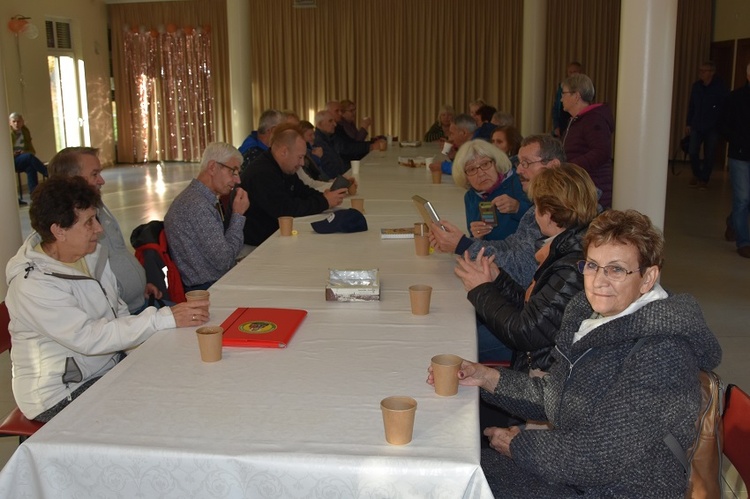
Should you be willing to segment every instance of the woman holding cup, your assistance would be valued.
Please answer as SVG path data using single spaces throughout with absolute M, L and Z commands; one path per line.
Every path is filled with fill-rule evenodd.
M 483 140 L 470 140 L 459 148 L 452 166 L 452 176 L 454 183 L 467 191 L 464 197 L 467 225 L 472 237 L 488 240 L 501 240 L 515 232 L 522 217 L 532 204 L 523 191 L 520 180 L 507 155 L 493 145 Z
M 608 210 L 592 221 L 584 239 L 584 257 L 578 265 L 584 280 L 584 291 L 575 296 L 566 308 L 553 354 L 554 362 L 544 377 L 530 377 L 525 373 L 463 361 L 458 374 L 460 385 L 479 386 L 484 399 L 524 419 L 549 420 L 550 430 L 491 428 L 483 430 L 493 448 L 482 450 L 482 466 L 494 495 L 507 498 L 548 497 L 684 497 L 688 479 L 682 466 L 663 439 L 670 434 L 686 449 L 696 437 L 696 420 L 701 402 L 699 369 L 712 370 L 721 362 L 721 346 L 706 324 L 697 301 L 689 295 L 670 295 L 658 283 L 663 257 L 664 238 L 647 217 L 635 211 Z M 433 383 L 431 372 L 427 381 Z

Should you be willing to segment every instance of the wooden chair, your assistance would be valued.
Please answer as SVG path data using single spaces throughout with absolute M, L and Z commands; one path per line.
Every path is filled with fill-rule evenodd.
M 724 455 L 729 459 L 746 485 L 750 487 L 750 396 L 735 385 L 730 384 L 727 388 L 725 398 L 725 408 L 723 416 L 723 433 Z
M 33 421 L 26 418 L 17 406 L 4 418 L 0 426 L 0 437 L 15 436 L 19 437 L 19 443 L 21 443 L 36 432 L 44 423 Z M 11 346 L 11 340 L 9 330 L 9 324 L 10 320 L 8 310 L 4 302 L 0 302 L 0 354 L 10 350 Z

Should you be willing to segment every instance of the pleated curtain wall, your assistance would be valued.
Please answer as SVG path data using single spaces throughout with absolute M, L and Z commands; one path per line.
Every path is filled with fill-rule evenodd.
M 469 101 L 479 98 L 520 118 L 523 0 L 317 0 L 317 8 L 293 9 L 292 1 L 248 0 L 251 9 L 246 32 L 232 33 L 232 38 L 249 36 L 253 124 L 265 108 L 291 109 L 307 120 L 329 100 L 347 98 L 356 102 L 359 116 L 373 117 L 372 133 L 395 135 L 406 141 L 421 138 L 443 104 L 453 105 L 459 113 L 467 110 Z M 124 37 L 130 32 L 172 24 L 179 28 L 211 25 L 211 90 L 214 99 L 211 113 L 203 118 L 211 121 L 216 140 L 227 140 L 231 127 L 227 53 L 226 0 L 197 0 L 177 2 L 110 5 L 119 133 L 118 148 L 121 161 L 141 161 L 147 159 L 192 159 L 194 148 L 179 148 L 175 158 L 168 150 L 141 154 L 130 133 L 134 106 L 143 105 L 132 99 L 137 93 L 125 76 Z M 549 0 L 547 18 L 538 20 L 538 28 L 547 30 L 545 107 L 550 110 L 557 86 L 564 77 L 567 64 L 574 59 L 581 62 L 597 88 L 596 101 L 616 105 L 621 0 Z M 673 102 L 672 144 L 675 148 L 682 134 L 690 86 L 696 78 L 696 67 L 709 56 L 712 21 L 711 0 L 679 0 Z M 164 130 L 170 129 L 166 113 L 157 121 Z M 551 118 L 546 116 L 546 131 L 551 131 Z

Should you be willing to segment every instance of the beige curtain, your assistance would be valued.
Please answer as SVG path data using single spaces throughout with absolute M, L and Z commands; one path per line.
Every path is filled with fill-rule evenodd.
M 118 162 L 139 162 L 157 160 L 198 161 L 207 142 L 227 139 L 230 128 L 227 50 L 226 0 L 202 0 L 198 1 L 109 5 L 117 112 L 118 142 Z
M 293 9 L 291 1 L 249 0 L 253 14 L 248 24 L 251 47 L 252 81 L 254 124 L 262 111 L 268 108 L 293 109 L 307 120 L 329 100 L 349 98 L 357 103 L 359 117 L 367 115 L 374 119 L 372 133 L 397 135 L 403 140 L 421 139 L 442 104 L 453 104 L 460 113 L 467 110 L 469 101 L 480 98 L 500 109 L 518 116 L 520 96 L 521 23 L 523 0 L 346 0 L 319 0 L 315 9 Z
M 592 79 L 596 90 L 595 102 L 607 102 L 615 113 L 616 106 L 620 25 L 620 0 L 555 0 L 549 2 L 547 20 L 548 32 L 547 39 L 546 82 L 547 94 L 546 108 L 551 111 L 547 113 L 546 126 L 547 131 L 552 131 L 551 109 L 559 83 L 565 78 L 567 64 L 572 61 L 580 62 L 583 66 L 584 73 Z
M 679 0 L 675 53 L 672 110 L 672 121 L 670 133 L 670 159 L 683 158 L 679 146 L 679 141 L 685 134 L 685 130 L 689 97 L 692 84 L 698 79 L 697 69 L 701 63 L 709 58 L 712 33 L 713 15 L 712 0 Z

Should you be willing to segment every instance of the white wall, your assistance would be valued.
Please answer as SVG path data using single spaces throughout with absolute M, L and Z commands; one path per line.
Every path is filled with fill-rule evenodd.
M 110 164 L 114 159 L 114 142 L 110 96 L 109 59 L 107 35 L 107 13 L 105 3 L 101 0 L 2 0 L 0 7 L 0 48 L 5 76 L 7 106 L 10 111 L 22 112 L 32 135 L 37 154 L 41 160 L 48 161 L 56 151 L 51 102 L 44 19 L 51 17 L 70 20 L 75 54 L 85 65 L 91 144 L 101 149 L 101 159 L 104 164 Z M 20 75 L 16 38 L 8 29 L 7 24 L 11 17 L 18 14 L 28 16 L 39 31 L 39 36 L 32 40 L 22 34 L 18 37 L 23 84 Z

